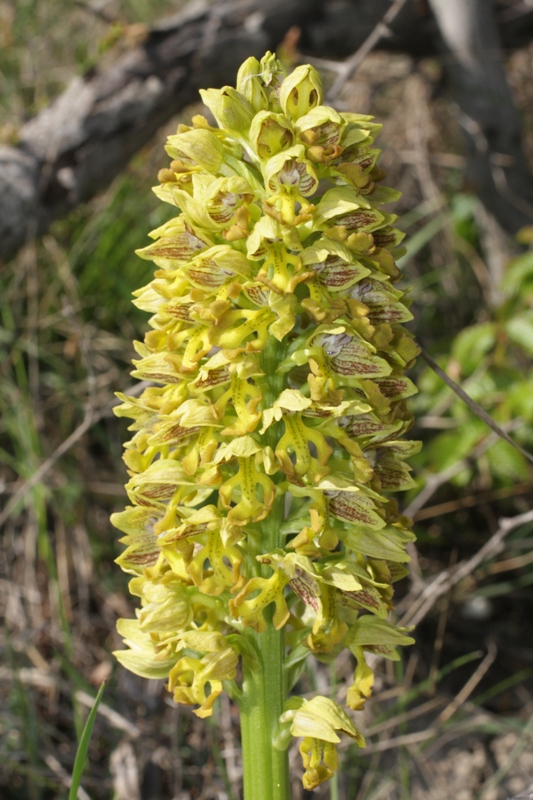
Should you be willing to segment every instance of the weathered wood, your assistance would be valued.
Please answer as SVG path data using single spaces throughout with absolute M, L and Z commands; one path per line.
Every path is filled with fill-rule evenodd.
M 338 59 L 347 57 L 360 46 L 391 5 L 389 0 L 268 0 L 234 0 L 212 4 L 195 2 L 180 14 L 151 27 L 144 41 L 117 59 L 111 67 L 97 67 L 82 77 L 76 77 L 56 101 L 22 127 L 18 147 L 0 147 L 0 260 L 7 260 L 29 239 L 47 230 L 52 222 L 109 185 L 131 158 L 169 118 L 198 97 L 198 88 L 233 82 L 238 65 L 249 55 L 261 56 L 267 49 L 274 49 L 293 25 L 301 30 L 300 45 L 305 54 Z M 436 53 L 440 38 L 437 24 L 424 0 L 410 0 L 395 20 L 391 36 L 380 42 L 380 47 L 409 52 L 417 57 Z M 516 159 L 503 171 L 512 190 L 529 203 L 529 197 L 523 190 L 525 163 L 518 143 L 496 133 L 487 137 L 489 161 L 496 152 Z M 482 199 L 506 228 L 516 231 L 518 215 L 507 213 L 508 198 L 496 197 L 489 181 L 478 180 Z M 500 30 L 507 45 L 509 36 L 518 38 L 521 44 L 533 35 L 533 13 L 523 15 L 518 26 L 515 19 L 502 20 Z M 496 127 L 502 107 L 499 97 L 491 104 Z M 463 92 L 465 113 L 472 103 L 471 115 L 475 120 L 476 107 Z M 505 108 L 513 111 L 508 94 Z
M 526 225 L 533 223 L 533 192 L 531 176 L 521 143 L 521 119 L 515 107 L 503 64 L 501 44 L 496 22 L 495 6 L 486 0 L 429 0 L 441 33 L 446 57 L 442 61 L 460 111 L 459 120 L 464 131 L 468 155 L 466 181 L 468 187 L 481 197 L 484 204 L 505 229 L 513 232 Z

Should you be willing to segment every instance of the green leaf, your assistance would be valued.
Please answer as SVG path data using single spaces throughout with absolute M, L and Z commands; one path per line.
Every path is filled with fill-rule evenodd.
M 533 284 L 533 251 L 524 254 L 511 262 L 505 272 L 501 285 L 502 290 L 507 294 L 514 296 L 521 294 L 527 297 L 527 284 Z
M 284 668 L 286 675 L 286 679 L 287 691 L 291 691 L 298 681 L 305 666 L 306 659 L 310 654 L 309 648 L 302 644 L 299 644 L 290 651 L 284 662 Z
M 479 202 L 474 194 L 457 193 L 451 197 L 451 213 L 456 234 L 460 237 L 473 244 L 475 243 L 477 236 L 477 230 L 475 216 L 476 207 Z
M 496 323 L 486 322 L 464 329 L 455 339 L 452 349 L 452 356 L 458 360 L 461 366 L 464 375 L 469 375 L 475 371 L 482 359 L 496 343 Z
M 441 434 L 430 444 L 433 468 L 440 472 L 469 455 L 473 448 L 480 440 L 487 431 L 486 426 L 479 420 L 475 419 L 471 419 L 461 425 L 459 429 Z
M 243 663 L 252 671 L 258 670 L 262 667 L 259 653 L 255 644 L 249 639 L 240 634 L 230 634 L 225 637 L 228 644 L 236 650 L 242 657 Z
M 90 712 L 83 730 L 76 754 L 68 800 L 77 800 L 78 790 L 80 786 L 91 737 L 98 708 L 102 698 L 105 688 L 105 681 L 101 685 L 92 708 Z
M 506 398 L 512 417 L 516 416 L 523 417 L 525 421 L 531 422 L 533 418 L 533 380 L 521 380 L 517 379 L 513 379 L 513 384 L 508 390 Z
M 506 331 L 510 339 L 521 347 L 530 354 L 533 354 L 533 311 L 527 311 L 511 318 L 506 324 Z
M 407 634 L 410 629 L 397 627 L 385 620 L 369 615 L 360 616 L 355 625 L 349 632 L 345 640 L 345 644 L 354 653 L 354 648 L 361 647 L 380 654 L 395 661 L 398 657 L 394 648 L 413 644 L 415 640 Z
M 528 479 L 529 469 L 525 458 L 514 448 L 505 441 L 499 440 L 487 451 L 486 456 L 491 473 L 497 477 L 505 479 L 509 482 L 516 480 L 526 481 Z
M 450 220 L 450 216 L 447 211 L 440 214 L 428 222 L 414 234 L 410 238 L 406 246 L 406 254 L 397 260 L 398 266 L 402 271 L 412 258 L 426 245 L 431 241 Z

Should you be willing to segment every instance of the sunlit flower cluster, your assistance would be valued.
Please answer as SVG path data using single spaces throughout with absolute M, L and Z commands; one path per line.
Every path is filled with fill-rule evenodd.
M 403 371 L 413 363 L 418 348 L 401 324 L 412 319 L 404 295 L 394 286 L 400 275 L 394 260 L 403 234 L 393 227 L 396 217 L 380 208 L 398 199 L 399 193 L 383 186 L 373 141 L 380 127 L 368 116 L 338 112 L 324 105 L 320 78 L 312 66 L 299 67 L 287 77 L 276 58 L 268 53 L 260 62 L 251 57 L 240 68 L 235 86 L 201 92 L 219 127 L 198 116 L 168 139 L 169 168 L 161 170 L 156 195 L 182 212 L 151 235 L 155 242 L 138 253 L 158 266 L 153 280 L 136 294 L 135 304 L 152 315 L 145 341 L 137 344 L 134 376 L 151 383 L 138 398 L 123 396 L 116 413 L 134 420 L 124 457 L 131 478 L 126 487 L 132 506 L 113 516 L 113 524 L 126 534 L 119 566 L 132 575 L 131 592 L 141 598 L 137 619 L 118 622 L 128 649 L 116 653 L 122 664 L 141 676 L 166 679 L 176 701 L 195 706 L 197 716 L 208 717 L 222 688 L 238 698 L 242 658 L 254 659 L 246 629 L 263 632 L 269 619 L 278 630 L 285 626 L 291 690 L 309 653 L 328 661 L 346 647 L 355 655 L 355 677 L 345 700 L 350 709 L 360 710 L 372 692 L 373 674 L 364 653 L 397 658 L 396 646 L 413 641 L 386 619 L 392 606 L 392 584 L 406 574 L 406 544 L 414 538 L 390 493 L 413 486 L 406 459 L 418 450 L 418 443 L 400 438 L 412 425 L 404 400 L 416 390 Z M 311 789 L 334 773 L 339 732 L 365 743 L 346 712 L 329 698 L 290 698 L 280 724 L 278 747 L 291 735 L 303 737 L 304 785 Z M 282 546 L 269 553 L 264 544 L 263 528 L 276 503 L 283 503 Z

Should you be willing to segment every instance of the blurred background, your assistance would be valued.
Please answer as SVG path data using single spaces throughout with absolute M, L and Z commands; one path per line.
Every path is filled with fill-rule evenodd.
M 151 280 L 151 264 L 134 256 L 152 230 L 175 214 L 149 191 L 168 159 L 162 148 L 167 135 L 201 109 L 197 88 L 231 83 L 242 59 L 275 48 L 289 67 L 310 60 L 321 70 L 330 99 L 340 109 L 372 114 L 384 125 L 379 141 L 388 184 L 404 193 L 395 210 L 408 237 L 401 265 L 413 302 L 415 338 L 441 366 L 520 446 L 533 453 L 533 3 L 529 0 L 289 0 L 182 3 L 178 0 L 0 0 L 0 522 L 0 597 L 4 626 L 0 641 L 0 797 L 21 800 L 66 798 L 79 736 L 100 684 L 108 682 L 93 732 L 80 800 L 238 800 L 241 780 L 238 717 L 226 698 L 210 721 L 199 721 L 188 708 L 176 708 L 160 682 L 139 679 L 117 666 L 110 652 L 120 646 L 115 619 L 134 615 L 126 577 L 113 562 L 122 550 L 108 515 L 124 507 L 126 473 L 120 457 L 127 424 L 112 415 L 115 391 L 137 392 L 129 374 L 133 339 L 143 339 L 147 316 L 131 304 L 131 292 Z M 337 800 L 505 800 L 533 785 L 533 564 L 532 465 L 522 453 L 496 434 L 420 359 L 412 375 L 420 391 L 410 402 L 424 446 L 414 463 L 417 486 L 403 500 L 419 538 L 409 577 L 397 586 L 397 618 L 417 625 L 417 642 L 397 663 L 381 662 L 375 697 L 358 722 L 368 740 L 365 752 L 345 745 L 338 781 L 312 794 Z M 333 690 L 342 703 L 353 666 L 348 653 L 332 666 L 310 663 L 299 693 Z M 300 788 L 298 755 L 293 752 L 294 800 L 312 796 Z

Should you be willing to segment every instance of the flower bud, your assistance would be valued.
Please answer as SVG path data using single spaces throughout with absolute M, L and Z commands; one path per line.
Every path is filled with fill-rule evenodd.
M 254 118 L 250 130 L 249 136 L 252 147 L 261 159 L 267 159 L 292 145 L 294 137 L 289 120 L 282 114 L 275 114 L 271 112 L 261 111 Z
M 296 68 L 283 82 L 280 89 L 280 104 L 285 114 L 294 119 L 298 119 L 322 103 L 323 97 L 322 81 L 317 71 L 310 65 L 303 65 Z
M 279 94 L 281 84 L 287 73 L 279 59 L 270 51 L 265 54 L 260 63 L 262 80 L 269 93 L 269 104 L 270 110 L 277 112 L 282 111 L 279 102 Z
M 216 89 L 200 90 L 200 94 L 204 103 L 211 111 L 220 127 L 233 132 L 246 132 L 250 126 L 253 116 L 253 109 L 246 97 L 238 91 L 232 87 L 226 86 L 221 89 Z
M 200 167 L 211 173 L 217 172 L 222 162 L 223 156 L 222 145 L 212 131 L 197 129 L 168 137 L 166 151 L 171 157 L 187 165 Z
M 261 59 L 260 64 L 262 79 L 266 86 L 272 87 L 279 86 L 286 75 L 286 71 L 281 62 L 272 52 L 268 51 Z
M 236 88 L 247 100 L 255 113 L 268 107 L 268 93 L 265 88 L 261 76 L 261 66 L 258 60 L 254 57 L 250 57 L 240 67 L 237 74 Z

